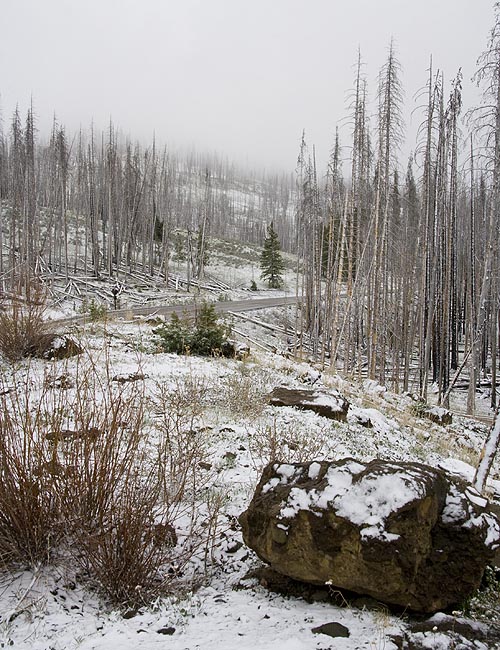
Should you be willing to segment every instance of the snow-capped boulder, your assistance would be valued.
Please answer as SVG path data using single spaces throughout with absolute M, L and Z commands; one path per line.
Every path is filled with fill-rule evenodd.
M 50 359 L 60 360 L 81 354 L 83 350 L 77 342 L 71 337 L 65 334 L 62 335 L 48 336 L 43 346 L 42 354 L 43 358 Z
M 233 358 L 239 360 L 243 360 L 247 358 L 250 354 L 250 347 L 248 344 L 230 339 L 223 342 L 221 350 L 222 356 L 229 358 Z
M 337 391 L 324 391 L 309 389 L 293 389 L 285 387 L 276 387 L 269 396 L 269 404 L 275 406 L 292 406 L 304 410 L 311 410 L 322 416 L 332 419 L 342 421 L 346 421 L 349 407 L 347 400 Z
M 451 424 L 453 418 L 452 413 L 448 410 L 444 408 L 435 406 L 424 409 L 422 412 L 423 417 L 424 417 L 439 425 L 444 426 Z
M 500 543 L 500 523 L 490 510 L 486 500 L 462 480 L 432 467 L 416 463 L 400 463 L 377 460 L 366 463 L 345 459 L 334 463 L 326 461 L 294 464 L 272 463 L 266 467 L 248 509 L 240 517 L 245 543 L 274 569 L 292 578 L 319 585 L 329 584 L 417 611 L 432 612 L 460 601 L 478 587 L 484 570 Z

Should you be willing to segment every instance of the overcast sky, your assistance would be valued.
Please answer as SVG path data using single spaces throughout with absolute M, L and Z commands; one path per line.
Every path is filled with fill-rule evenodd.
M 0 0 L 0 106 L 5 128 L 17 103 L 24 114 L 32 96 L 41 133 L 49 126 L 55 111 L 58 120 L 72 130 L 88 126 L 92 118 L 98 127 L 106 126 L 110 119 L 133 139 L 150 140 L 154 131 L 159 141 L 170 146 L 217 152 L 257 168 L 294 170 L 302 128 L 306 130 L 308 142 L 317 146 L 320 160 L 329 153 L 337 123 L 345 117 L 349 89 L 353 87 L 354 65 L 360 47 L 371 97 L 375 94 L 377 76 L 392 36 L 402 66 L 407 122 L 415 105 L 414 94 L 425 84 L 430 54 L 449 82 L 461 65 L 464 75 L 464 104 L 477 102 L 475 89 L 469 82 L 493 22 L 493 2 L 489 0 Z

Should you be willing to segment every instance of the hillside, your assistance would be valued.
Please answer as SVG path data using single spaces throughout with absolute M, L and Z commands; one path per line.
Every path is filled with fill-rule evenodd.
M 20 417 L 30 408 L 38 413 L 34 430 L 37 436 L 58 426 L 60 430 L 77 430 L 78 404 L 82 402 L 87 423 L 123 423 L 123 432 L 137 432 L 145 457 L 157 450 L 167 425 L 169 440 L 167 489 L 171 491 L 181 475 L 185 482 L 180 500 L 171 502 L 167 514 L 178 542 L 168 555 L 172 577 L 165 597 L 157 597 L 151 606 L 138 600 L 125 617 L 102 584 L 103 576 L 96 564 L 72 562 L 70 548 L 54 546 L 49 562 L 2 575 L 0 641 L 17 647 L 46 648 L 150 648 L 167 644 L 171 649 L 253 648 L 258 635 L 259 648 L 307 649 L 332 647 L 329 637 L 313 635 L 311 629 L 334 620 L 349 628 L 350 638 L 336 638 L 334 648 L 398 648 L 396 639 L 406 633 L 413 619 L 338 592 L 312 593 L 254 576 L 261 563 L 242 543 L 237 517 L 247 506 L 264 465 L 272 460 L 297 461 L 351 457 L 361 460 L 380 458 L 429 463 L 471 479 L 488 427 L 479 421 L 454 416 L 452 424 L 442 427 L 420 417 L 421 411 L 412 396 L 393 394 L 372 381 L 357 382 L 285 357 L 253 348 L 250 357 L 244 361 L 172 355 L 160 352 L 153 330 L 159 319 L 127 318 L 71 327 L 70 332 L 84 350 L 82 355 L 63 361 L 30 360 L 13 365 L 1 360 L 2 414 L 9 407 Z M 306 387 L 311 386 L 339 390 L 351 404 L 346 423 L 330 421 L 311 412 L 267 406 L 266 396 L 275 386 Z M 484 590 L 452 616 L 471 616 L 497 622 L 498 593 Z M 453 648 L 458 639 L 452 633 L 420 632 L 422 647 Z M 69 465 L 79 443 L 70 441 L 58 445 L 58 462 Z M 500 470 L 496 464 L 488 488 L 493 497 L 500 496 Z M 273 322 L 286 317 L 275 309 L 270 314 L 255 312 L 253 317 Z M 462 648 L 488 648 L 478 635 L 475 645 L 461 637 Z

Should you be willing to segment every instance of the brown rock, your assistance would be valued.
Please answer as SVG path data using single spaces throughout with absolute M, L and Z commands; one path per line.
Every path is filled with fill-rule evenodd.
M 81 354 L 83 350 L 80 346 L 74 339 L 67 335 L 48 336 L 41 349 L 41 357 L 52 360 L 60 360 Z
M 439 407 L 431 407 L 423 410 L 422 412 L 422 416 L 427 419 L 439 425 L 444 426 L 448 425 L 452 423 L 452 413 L 446 409 Z
M 292 406 L 304 410 L 311 410 L 324 417 L 335 420 L 342 421 L 346 421 L 349 404 L 339 392 L 335 391 L 322 391 L 311 389 L 292 389 L 284 387 L 276 387 L 269 396 L 269 404 L 275 406 Z
M 436 611 L 461 600 L 479 586 L 484 569 L 500 542 L 500 524 L 486 506 L 486 501 L 459 480 L 431 467 L 415 463 L 397 463 L 375 460 L 365 465 L 350 458 L 337 462 L 320 462 L 292 464 L 271 464 L 265 469 L 248 510 L 240 516 L 245 543 L 275 570 L 295 579 L 318 585 L 331 584 L 336 587 L 368 595 L 383 602 L 426 612 Z

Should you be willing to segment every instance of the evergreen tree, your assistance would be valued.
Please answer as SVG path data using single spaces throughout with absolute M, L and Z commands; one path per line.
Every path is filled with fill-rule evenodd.
M 280 288 L 283 284 L 282 273 L 285 267 L 283 259 L 280 252 L 281 248 L 277 233 L 274 228 L 272 221 L 267 229 L 267 235 L 265 239 L 260 261 L 261 272 L 261 279 L 267 280 L 269 288 Z

